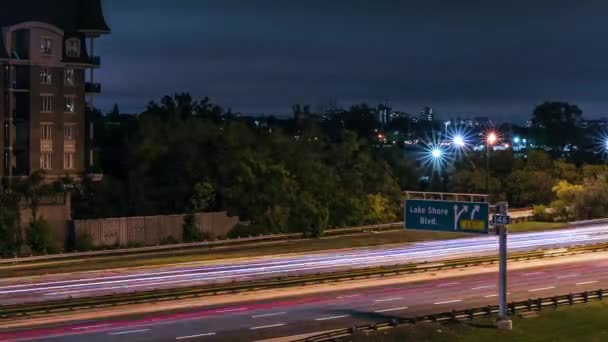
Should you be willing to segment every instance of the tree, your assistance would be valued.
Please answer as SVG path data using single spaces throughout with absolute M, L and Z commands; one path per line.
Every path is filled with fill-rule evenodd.
M 582 219 L 591 219 L 605 217 L 608 215 L 608 184 L 605 179 L 587 179 L 583 185 L 583 190 L 577 193 L 575 201 L 576 211 L 578 213 L 578 217 Z
M 576 207 L 576 199 L 579 193 L 583 191 L 583 185 L 574 185 L 565 180 L 560 180 L 552 189 L 556 196 L 556 198 L 550 205 L 556 217 L 564 221 L 568 221 L 577 218 Z
M 575 144 L 580 136 L 579 126 L 582 116 L 582 111 L 578 106 L 570 104 L 566 102 L 545 102 L 535 108 L 532 117 L 532 121 L 537 142 L 548 147 L 561 151 L 564 146 Z
M 535 204 L 545 204 L 550 202 L 553 198 L 552 188 L 554 183 L 550 172 L 540 171 L 516 170 L 510 175 L 506 181 L 505 186 L 505 190 L 507 194 L 507 198 L 510 204 L 516 207 L 520 207 L 529 206 Z
M 44 183 L 44 171 L 37 171 L 29 176 L 28 178 L 15 182 L 13 189 L 20 200 L 23 199 L 27 204 L 31 211 L 31 217 L 30 226 L 36 224 L 40 219 L 38 216 L 38 211 L 41 200 L 47 197 L 57 195 L 57 189 L 50 184 Z M 33 241 L 27 237 L 28 229 L 21 223 L 20 232 L 20 240 L 22 245 L 20 254 L 29 254 L 29 248 L 25 243 Z M 45 223 L 41 223 L 43 229 Z

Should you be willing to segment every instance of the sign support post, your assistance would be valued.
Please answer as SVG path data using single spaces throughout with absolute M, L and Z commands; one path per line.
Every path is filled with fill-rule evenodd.
M 504 224 L 498 224 L 496 228 L 499 235 L 499 307 L 498 320 L 496 324 L 497 328 L 501 330 L 512 330 L 512 321 L 508 318 L 507 301 L 507 235 L 508 225 Z M 502 215 L 508 215 L 508 204 L 504 202 L 497 205 L 498 213 Z

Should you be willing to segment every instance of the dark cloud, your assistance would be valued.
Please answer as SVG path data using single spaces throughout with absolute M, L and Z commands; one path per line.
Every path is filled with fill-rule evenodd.
M 331 99 L 345 105 L 361 101 L 378 102 L 387 100 L 398 109 L 417 113 L 424 105 L 432 105 L 442 115 L 488 115 L 497 118 L 522 120 L 529 115 L 534 105 L 545 100 L 565 100 L 579 104 L 588 116 L 608 115 L 608 99 L 604 96 L 608 82 L 608 48 L 604 42 L 608 29 L 604 19 L 608 9 L 606 1 L 468 1 L 464 0 L 428 1 L 380 1 L 333 0 L 329 1 L 189 0 L 104 0 L 105 13 L 114 34 L 99 41 L 103 62 L 100 76 L 104 84 L 104 94 L 98 102 L 107 109 L 116 101 L 126 110 L 139 111 L 150 100 L 175 91 L 190 91 L 196 96 L 210 96 L 214 101 L 242 112 L 288 113 L 291 103 L 306 102 L 314 105 Z

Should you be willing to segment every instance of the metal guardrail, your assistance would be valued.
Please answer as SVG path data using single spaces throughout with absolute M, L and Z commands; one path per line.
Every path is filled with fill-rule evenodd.
M 418 323 L 428 323 L 433 322 L 440 323 L 452 321 L 462 321 L 471 320 L 482 317 L 488 318 L 496 316 L 498 312 L 498 305 L 491 305 L 489 306 L 471 309 L 459 310 L 437 314 L 410 318 L 396 318 L 390 321 L 335 330 L 330 332 L 294 341 L 295 342 L 314 342 L 337 341 L 358 333 L 371 333 L 380 330 L 388 329 L 406 325 L 412 325 Z M 572 294 L 532 299 L 516 302 L 512 302 L 508 304 L 508 313 L 511 315 L 524 312 L 540 311 L 546 308 L 556 308 L 560 306 L 566 306 L 603 300 L 608 294 L 607 290 L 600 289 L 593 291 L 588 291 Z
M 42 302 L 0 306 L 0 320 L 10 318 L 95 308 L 113 307 L 119 305 L 138 304 L 201 297 L 222 294 L 228 294 L 293 286 L 301 286 L 363 279 L 378 278 L 446 269 L 451 269 L 493 264 L 497 262 L 497 257 L 493 256 L 478 257 L 432 263 L 411 264 L 359 269 L 359 270 L 301 276 L 282 277 L 269 280 L 251 281 L 237 283 L 156 290 L 117 294 L 83 298 L 76 298 Z M 508 259 L 512 261 L 528 260 L 602 251 L 608 251 L 608 244 L 599 244 L 564 249 L 542 250 L 512 254 Z

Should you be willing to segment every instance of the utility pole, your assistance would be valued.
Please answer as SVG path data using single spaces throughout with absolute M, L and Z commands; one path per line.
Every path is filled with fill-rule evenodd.
M 507 305 L 507 237 L 508 225 L 504 224 L 497 224 L 496 229 L 499 236 L 499 307 L 498 320 L 496 323 L 497 328 L 501 330 L 512 330 L 512 321 L 509 319 Z M 497 214 L 508 216 L 508 202 L 502 202 L 497 204 Z

